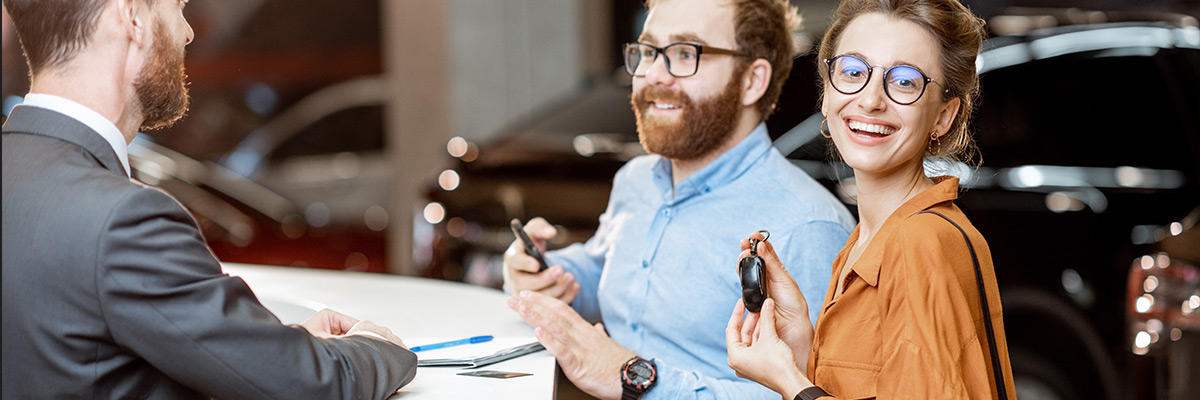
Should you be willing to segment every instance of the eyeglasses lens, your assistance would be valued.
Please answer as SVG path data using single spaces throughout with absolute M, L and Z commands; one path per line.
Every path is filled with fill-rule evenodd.
M 657 50 L 652 47 L 634 43 L 626 45 L 625 52 L 625 64 L 627 72 L 632 75 L 639 76 L 643 76 L 649 68 L 653 61 L 657 56 Z
M 678 43 L 663 47 L 661 55 L 666 57 L 665 62 L 671 75 L 677 77 L 686 77 L 695 74 L 698 66 L 698 50 L 696 46 L 688 44 Z M 644 76 L 660 54 L 659 49 L 652 46 L 636 43 L 627 45 L 625 53 L 625 63 L 627 72 L 635 76 Z
M 854 57 L 842 56 L 834 59 L 834 62 L 830 66 L 830 76 L 831 82 L 835 89 L 842 93 L 849 94 L 857 93 L 863 89 L 868 82 L 872 67 L 865 63 L 864 61 Z
M 862 90 L 869 82 L 873 67 L 857 57 L 849 56 L 839 56 L 834 59 L 830 66 L 830 82 L 836 90 L 845 94 L 854 94 Z M 922 94 L 926 83 L 924 75 L 918 69 L 908 66 L 900 65 L 888 69 L 884 76 L 886 93 L 890 99 L 897 103 L 906 105 L 915 102 Z
M 916 101 L 920 97 L 923 92 L 925 82 L 923 74 L 914 68 L 906 66 L 897 66 L 888 70 L 885 76 L 885 80 L 887 84 L 887 94 L 894 101 L 901 104 L 910 104 Z

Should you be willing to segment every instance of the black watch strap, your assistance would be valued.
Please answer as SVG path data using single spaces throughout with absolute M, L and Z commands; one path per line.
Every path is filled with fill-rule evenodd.
M 628 387 L 622 387 L 622 395 L 621 400 L 639 400 L 644 393 L 632 389 Z
M 814 400 L 820 397 L 831 396 L 821 388 L 815 385 L 805 389 L 801 391 L 795 396 L 794 400 Z

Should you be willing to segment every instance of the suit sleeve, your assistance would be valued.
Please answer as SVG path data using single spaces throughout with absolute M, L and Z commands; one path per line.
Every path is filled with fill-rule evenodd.
M 386 398 L 415 376 L 416 355 L 400 346 L 369 338 L 318 339 L 299 326 L 283 326 L 258 300 L 242 279 L 224 275 L 196 228 L 194 220 L 170 196 L 153 189 L 141 189 L 126 197 L 109 217 L 99 251 L 97 284 L 101 307 L 113 340 L 125 350 L 134 353 L 173 379 L 217 398 Z

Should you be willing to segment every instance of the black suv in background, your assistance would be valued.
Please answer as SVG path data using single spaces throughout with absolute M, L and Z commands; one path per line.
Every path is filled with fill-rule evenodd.
M 1055 27 L 988 39 L 977 65 L 983 88 L 972 128 L 983 157 L 983 166 L 939 165 L 958 174 L 965 189 L 957 203 L 989 241 L 1000 285 L 1018 399 L 1196 398 L 1200 383 L 1200 293 L 1200 160 L 1200 33 L 1193 17 L 1171 22 L 1124 22 Z M 578 100 L 513 129 L 504 140 L 481 147 L 476 161 L 458 164 L 462 184 L 455 190 L 431 189 L 430 197 L 446 206 L 448 220 L 438 226 L 434 265 L 476 283 L 499 285 L 499 256 L 513 239 L 506 221 L 544 215 L 570 234 L 554 246 L 588 238 L 604 206 L 614 171 L 638 149 L 627 86 L 600 84 Z M 814 54 L 800 56 L 779 104 L 781 111 L 768 122 L 777 148 L 854 208 L 854 175 L 844 164 L 831 160 L 828 142 L 816 134 L 822 117 L 814 111 L 817 89 Z M 599 114 L 626 125 L 611 128 L 568 122 Z

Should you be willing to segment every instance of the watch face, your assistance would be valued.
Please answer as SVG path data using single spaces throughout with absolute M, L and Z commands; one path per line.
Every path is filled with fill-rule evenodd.
M 628 365 L 623 371 L 623 379 L 628 384 L 638 388 L 642 388 L 653 381 L 656 372 L 648 361 L 637 359 Z

